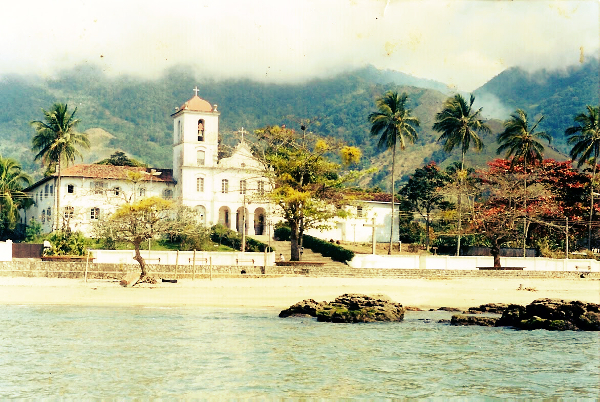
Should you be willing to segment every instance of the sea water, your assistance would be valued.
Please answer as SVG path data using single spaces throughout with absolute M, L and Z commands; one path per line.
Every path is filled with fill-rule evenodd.
M 177 398 L 229 399 L 240 398 L 364 398 L 375 399 L 408 397 L 477 399 L 514 398 L 563 398 L 596 399 L 600 393 L 599 378 L 600 368 L 598 332 L 577 332 L 519 331 L 505 328 L 457 327 L 437 322 L 451 316 L 445 312 L 407 312 L 404 321 L 399 323 L 347 324 L 319 323 L 309 318 L 278 319 L 276 310 L 180 308 L 36 306 L 0 306 L 0 398 L 122 399 Z

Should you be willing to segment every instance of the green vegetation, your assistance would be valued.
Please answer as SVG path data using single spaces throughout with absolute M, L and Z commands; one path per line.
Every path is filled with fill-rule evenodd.
M 210 239 L 216 244 L 220 246 L 226 246 L 230 249 L 236 250 L 240 250 L 242 245 L 242 236 L 241 234 L 226 227 L 220 224 L 217 224 L 211 228 Z M 246 237 L 245 251 L 252 252 L 264 252 L 269 246 L 252 238 Z
M 61 216 L 60 201 L 61 175 L 61 167 L 75 161 L 76 157 L 83 157 L 77 148 L 90 148 L 90 143 L 86 135 L 75 131 L 76 127 L 80 121 L 74 118 L 77 108 L 69 115 L 67 104 L 55 103 L 49 111 L 43 110 L 45 121 L 32 121 L 31 124 L 34 128 L 36 133 L 32 140 L 32 150 L 37 153 L 34 160 L 41 160 L 46 167 L 46 175 L 57 172 L 56 197 L 55 196 L 56 203 L 53 212 L 53 229 L 59 230 L 59 217 Z
M 369 114 L 369 120 L 371 124 L 370 136 L 375 137 L 379 137 L 378 147 L 392 150 L 391 193 L 395 195 L 395 185 L 394 187 L 395 176 L 396 145 L 399 144 L 400 150 L 405 151 L 407 143 L 413 143 L 417 140 L 418 136 L 416 131 L 419 126 L 419 119 L 411 115 L 412 111 L 407 108 L 408 95 L 404 92 L 401 96 L 396 92 L 389 91 L 384 97 L 378 99 L 376 103 L 379 110 Z M 391 198 L 391 221 L 394 222 L 395 202 L 394 197 Z M 389 254 L 391 254 L 393 240 L 393 226 L 390 224 L 390 239 Z
M 19 217 L 18 210 L 22 208 L 26 208 L 32 204 L 32 200 L 22 191 L 31 184 L 31 180 L 30 176 L 24 173 L 18 162 L 10 158 L 3 158 L 0 154 L 0 239 L 5 239 L 13 235 L 12 231 L 14 230 Z

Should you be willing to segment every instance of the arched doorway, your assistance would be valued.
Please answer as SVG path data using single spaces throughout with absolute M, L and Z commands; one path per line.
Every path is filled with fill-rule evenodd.
M 229 208 L 225 206 L 224 206 L 219 209 L 219 216 L 218 223 L 230 229 L 231 227 L 231 212 Z
M 242 228 L 243 226 L 244 216 L 242 207 L 239 207 L 236 212 L 236 229 L 238 233 L 242 233 L 241 227 Z M 245 234 L 248 234 L 249 220 L 249 214 L 247 209 L 246 208 L 245 214 L 245 218 L 246 222 L 245 227 Z
M 204 226 L 206 226 L 206 209 L 203 205 L 199 205 L 194 208 L 195 212 L 196 210 L 197 217 L 197 221 Z
M 254 230 L 256 235 L 261 235 L 265 234 L 266 220 L 266 213 L 264 209 L 265 208 L 259 207 L 254 212 Z

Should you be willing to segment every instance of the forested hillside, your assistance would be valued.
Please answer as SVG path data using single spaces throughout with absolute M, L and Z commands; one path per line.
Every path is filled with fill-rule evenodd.
M 540 129 L 546 131 L 554 137 L 554 145 L 564 153 L 569 151 L 564 134 L 566 128 L 573 125 L 573 118 L 576 114 L 584 112 L 586 105 L 599 105 L 600 80 L 600 68 L 598 59 L 590 59 L 585 63 L 562 70 L 554 71 L 543 70 L 530 73 L 518 67 L 511 68 L 503 72 L 475 91 L 475 95 L 492 94 L 497 97 L 506 110 L 514 111 L 517 107 L 523 109 L 531 116 L 544 115 L 544 119 L 540 125 Z
M 170 70 L 156 80 L 144 80 L 133 77 L 108 77 L 97 67 L 85 66 L 66 71 L 53 78 L 9 76 L 0 78 L 0 155 L 17 159 L 29 173 L 41 171 L 34 161 L 30 148 L 33 131 L 28 122 L 43 118 L 41 108 L 48 108 L 55 102 L 67 102 L 71 108 L 76 106 L 81 131 L 89 130 L 94 149 L 85 155 L 85 162 L 93 162 L 107 157 L 116 150 L 122 150 L 155 167 L 170 167 L 172 163 L 172 121 L 169 114 L 193 95 L 192 89 L 197 85 L 200 89 L 199 96 L 218 106 L 221 113 L 220 130 L 225 143 L 235 143 L 240 127 L 250 131 L 266 125 L 281 124 L 299 128 L 299 119 L 315 120 L 307 129 L 327 136 L 335 136 L 363 150 L 363 166 L 381 166 L 380 171 L 362 181 L 362 185 L 388 187 L 390 155 L 376 148 L 376 140 L 369 137 L 368 114 L 375 110 L 375 100 L 388 90 L 393 89 L 409 93 L 409 105 L 421 122 L 418 142 L 399 155 L 398 180 L 431 159 L 444 165 L 458 159 L 457 155 L 446 155 L 436 141 L 438 134 L 431 129 L 435 116 L 450 93 L 444 84 L 391 71 L 382 71 L 369 67 L 336 76 L 293 85 L 259 83 L 247 80 L 215 81 L 197 71 L 181 68 Z M 479 90 L 493 93 L 510 108 L 523 107 L 530 111 L 547 115 L 543 126 L 556 137 L 569 126 L 575 113 L 581 112 L 586 104 L 598 104 L 598 61 L 592 62 L 559 74 L 545 72 L 529 75 L 518 69 L 511 69 L 499 75 Z M 469 155 L 472 164 L 481 165 L 496 155 L 495 135 L 502 127 L 500 121 L 490 121 L 495 133 L 484 140 L 487 146 L 483 153 Z M 549 157 L 563 158 L 549 149 Z M 596 91 L 589 89 L 595 84 Z

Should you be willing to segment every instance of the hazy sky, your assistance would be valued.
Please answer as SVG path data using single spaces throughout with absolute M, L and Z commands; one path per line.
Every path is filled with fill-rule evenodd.
M 475 89 L 506 68 L 517 65 L 532 69 L 563 67 L 599 54 L 600 32 L 599 2 L 595 0 L 575 1 L 488 1 L 266 0 L 34 0 L 26 1 L 4 0 L 0 10 L 0 75 L 11 73 L 33 73 L 51 75 L 59 69 L 86 63 L 96 64 L 109 74 L 129 74 L 156 78 L 166 69 L 179 64 L 199 67 L 197 71 L 215 78 L 243 77 L 277 82 L 288 81 L 298 82 L 316 76 L 324 76 L 368 64 L 440 81 L 466 91 Z

